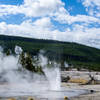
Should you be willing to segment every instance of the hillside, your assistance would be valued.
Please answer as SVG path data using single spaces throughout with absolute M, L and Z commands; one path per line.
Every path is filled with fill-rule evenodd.
M 44 50 L 45 51 L 45 55 L 50 59 L 58 61 L 60 61 L 62 64 L 63 67 L 63 62 L 65 61 L 69 63 L 70 65 L 74 65 L 75 67 L 79 67 L 88 68 L 92 70 L 95 70 L 100 71 L 100 50 L 95 48 L 86 46 L 84 45 L 73 43 L 66 42 L 62 42 L 50 40 L 37 39 L 27 38 L 12 36 L 8 36 L 0 35 L 0 45 L 3 46 L 4 50 L 5 53 L 8 49 L 11 49 L 12 53 L 14 53 L 14 49 L 16 45 L 21 46 L 24 51 L 24 52 L 28 52 L 33 55 L 38 55 L 38 54 L 40 50 Z

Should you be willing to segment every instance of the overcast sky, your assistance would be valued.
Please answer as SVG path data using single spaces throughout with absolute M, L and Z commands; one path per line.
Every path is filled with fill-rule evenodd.
M 100 0 L 0 0 L 0 34 L 7 35 L 19 36 L 37 38 L 50 39 L 64 41 L 75 42 L 98 48 L 100 48 Z

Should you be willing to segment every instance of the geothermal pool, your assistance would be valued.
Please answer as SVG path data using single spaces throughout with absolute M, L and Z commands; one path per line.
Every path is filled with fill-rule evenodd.
M 70 97 L 79 96 L 79 95 L 87 93 L 89 91 L 84 90 L 80 90 L 68 89 L 65 87 L 61 87 L 61 89 L 59 90 L 51 90 L 50 91 L 49 86 L 47 81 L 47 85 L 46 82 L 41 82 L 43 83 L 38 82 L 36 83 L 29 83 L 31 84 L 24 83 L 10 84 L 0 85 L 0 97 L 14 97 L 27 96 L 31 96 L 41 99 L 41 98 L 44 99 L 42 98 L 46 99 L 50 99 L 54 100 L 56 99 L 58 100 L 62 98 L 62 99 L 66 96 L 70 98 Z

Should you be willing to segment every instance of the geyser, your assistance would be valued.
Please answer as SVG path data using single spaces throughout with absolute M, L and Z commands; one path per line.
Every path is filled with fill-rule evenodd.
M 61 81 L 60 76 L 60 72 L 59 68 L 51 68 L 47 69 L 49 68 L 44 68 L 43 70 L 49 83 L 49 87 L 50 85 L 49 90 L 56 90 L 54 91 L 60 90 Z
M 48 59 L 42 55 L 39 56 L 42 68 L 45 74 L 50 86 L 49 89 L 50 90 L 56 90 L 54 91 L 60 90 L 61 82 L 60 69 L 59 70 L 60 64 L 55 63 L 57 62 L 52 62 L 52 65 L 50 61 L 49 64 L 50 62 L 50 67 L 47 66 L 49 66 L 48 61 Z

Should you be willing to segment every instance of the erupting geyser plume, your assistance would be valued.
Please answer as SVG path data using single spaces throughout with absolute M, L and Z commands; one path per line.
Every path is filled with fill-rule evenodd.
M 52 63 L 50 69 L 48 66 L 48 59 L 42 55 L 39 56 L 40 59 L 42 68 L 44 72 L 49 83 L 50 87 L 49 89 L 52 90 L 56 90 L 54 91 L 59 90 L 60 90 L 61 84 L 61 80 L 60 71 L 59 66 L 60 68 L 60 64 L 58 64 L 55 62 Z M 51 63 L 50 61 L 49 63 Z

